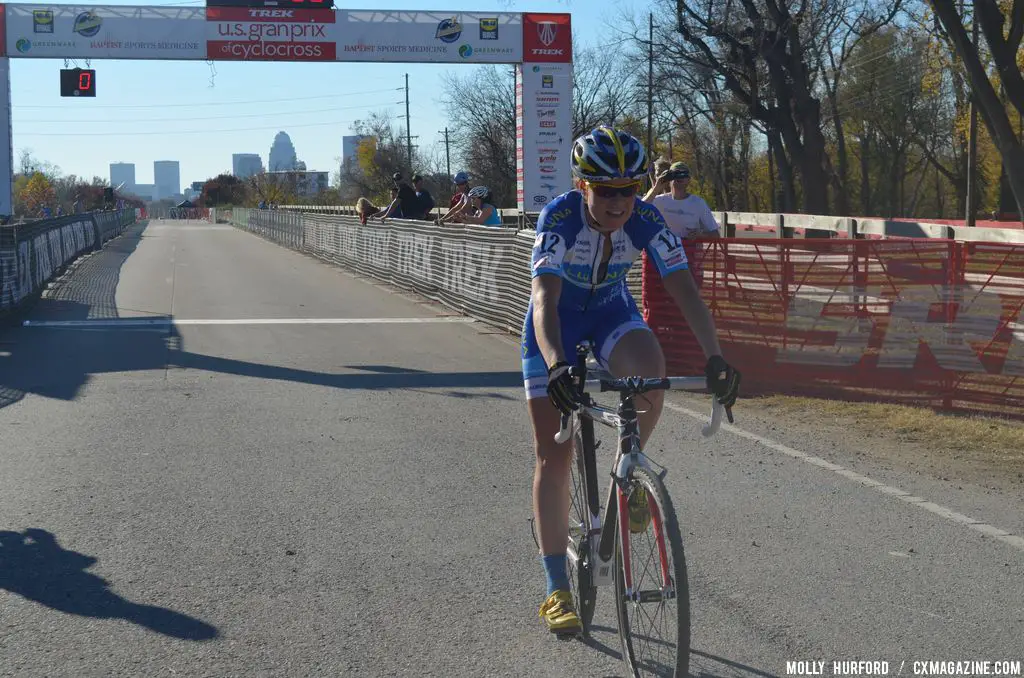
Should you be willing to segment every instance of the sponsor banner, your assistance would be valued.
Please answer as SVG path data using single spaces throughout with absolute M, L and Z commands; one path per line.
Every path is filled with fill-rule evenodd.
M 572 142 L 572 64 L 546 63 L 523 63 L 517 72 L 517 136 L 518 140 L 517 167 L 518 172 L 517 193 L 519 209 L 528 212 L 538 212 L 555 197 L 572 188 L 570 157 Z
M 457 13 L 393 11 L 338 11 L 339 36 L 337 54 L 338 61 L 475 63 L 516 63 L 522 59 L 522 13 Z
M 336 61 L 338 34 L 337 13 L 331 10 L 312 9 L 212 7 L 206 9 L 207 29 L 207 58 L 215 60 L 273 61 Z
M 4 33 L 9 56 L 28 58 L 100 58 L 123 59 L 202 59 L 206 57 L 206 28 L 203 8 L 170 7 L 39 5 L 7 4 L 6 9 L 6 29 Z
M 563 63 L 572 63 L 571 19 L 569 14 L 537 14 L 525 13 L 523 17 L 523 60 L 532 63 L 544 62 Z

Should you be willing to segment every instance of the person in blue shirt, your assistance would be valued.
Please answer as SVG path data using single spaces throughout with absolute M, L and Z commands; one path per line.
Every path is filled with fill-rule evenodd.
M 467 195 L 469 208 L 458 216 L 462 223 L 499 227 L 503 225 L 500 211 L 493 204 L 493 198 L 490 190 L 487 186 L 479 185 L 471 189 Z
M 536 455 L 533 491 L 533 506 L 548 592 L 539 612 L 551 633 L 574 634 L 581 630 L 567 576 L 566 551 L 568 541 L 569 467 L 572 460 L 572 440 L 561 445 L 554 441 L 562 416 L 580 407 L 569 371 L 577 343 L 585 339 L 592 341 L 599 363 L 614 376 L 665 377 L 665 361 L 658 340 L 646 325 L 626 284 L 629 269 L 644 250 L 661 273 L 665 288 L 678 305 L 707 356 L 706 373 L 709 388 L 726 408 L 735 404 L 741 375 L 724 361 L 714 322 L 690 274 L 682 242 L 667 226 L 657 207 L 641 200 L 637 194 L 648 172 L 648 159 L 643 145 L 629 133 L 602 125 L 574 141 L 571 162 L 576 188 L 556 197 L 540 212 L 532 256 L 532 294 L 522 331 L 522 367 Z M 663 401 L 663 391 L 645 393 L 645 411 L 638 416 L 644 446 L 659 419 Z

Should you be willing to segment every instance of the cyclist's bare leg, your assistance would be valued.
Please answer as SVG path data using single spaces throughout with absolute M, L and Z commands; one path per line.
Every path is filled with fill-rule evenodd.
M 554 438 L 560 427 L 560 413 L 546 396 L 528 400 L 528 408 L 533 427 L 536 464 L 533 488 L 533 508 L 542 555 L 553 555 L 565 553 L 568 540 L 568 514 L 570 505 L 569 478 L 572 439 L 563 444 L 555 443 Z
M 658 340 L 651 331 L 644 329 L 634 329 L 622 336 L 615 345 L 608 360 L 609 371 L 616 378 L 631 376 L 650 377 L 666 377 L 665 360 Z M 664 398 L 664 391 L 652 391 L 635 397 L 641 436 L 641 448 L 644 448 L 660 417 Z

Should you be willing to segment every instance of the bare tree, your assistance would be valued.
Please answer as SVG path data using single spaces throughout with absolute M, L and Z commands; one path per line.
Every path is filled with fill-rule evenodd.
M 943 28 L 962 63 L 981 116 L 1001 155 L 1006 175 L 1020 213 L 1024 216 L 1024 148 L 1011 126 L 1006 108 L 1000 100 L 979 56 L 978 45 L 973 44 L 968 36 L 960 15 L 952 0 L 929 0 L 938 24 Z M 1010 11 L 1009 32 L 1004 30 L 1008 19 L 994 0 L 974 0 L 975 18 L 983 34 L 1009 102 L 1024 116 L 1024 79 L 1017 61 L 1024 32 L 1024 0 L 1014 0 Z
M 804 211 L 826 214 L 829 210 L 828 189 L 833 172 L 823 125 L 815 56 L 833 49 L 834 28 L 853 21 L 862 26 L 883 25 L 892 19 L 902 2 L 897 0 L 881 11 L 869 0 L 838 2 L 831 0 L 802 0 L 795 8 L 777 0 L 712 0 L 698 5 L 676 0 L 674 7 L 676 28 L 682 41 L 675 50 L 683 62 L 676 67 L 695 66 L 711 74 L 732 97 L 746 108 L 750 117 L 763 123 L 768 134 L 769 149 L 776 157 L 789 201 L 797 194 L 791 184 L 797 172 L 801 184 Z M 782 208 L 795 208 L 793 204 L 784 204 Z
M 484 66 L 465 76 L 450 73 L 445 76 L 441 100 L 455 130 L 454 145 L 462 168 L 470 172 L 474 183 L 487 184 L 498 207 L 503 207 L 516 205 L 516 97 L 513 72 L 496 66 Z

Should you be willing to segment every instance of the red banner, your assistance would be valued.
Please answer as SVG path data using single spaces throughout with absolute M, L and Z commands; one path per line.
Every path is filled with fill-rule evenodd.
M 841 392 L 843 397 L 901 398 L 946 409 L 965 408 L 1024 415 L 1024 318 L 1024 246 L 989 243 L 966 244 L 945 240 L 766 240 L 706 240 L 688 254 L 703 274 L 702 295 L 713 312 L 726 355 L 744 374 L 747 391 Z M 644 316 L 662 343 L 671 374 L 701 374 L 704 356 L 655 271 L 645 260 L 643 274 Z
M 527 63 L 551 62 L 558 63 L 572 63 L 572 55 L 571 19 L 569 14 L 539 14 L 523 13 L 523 61 Z

